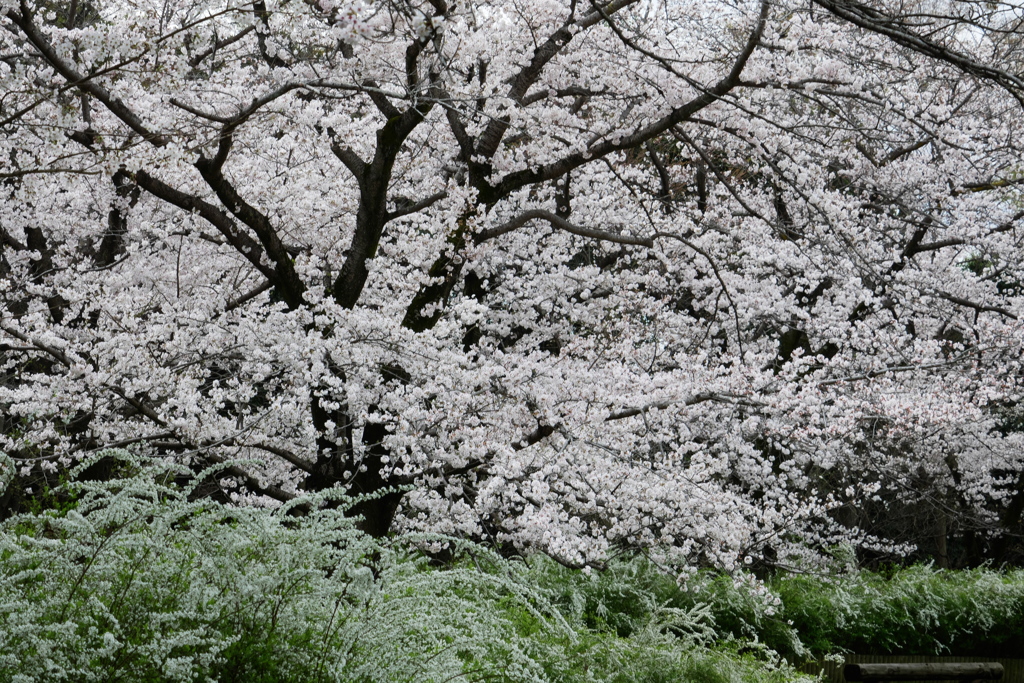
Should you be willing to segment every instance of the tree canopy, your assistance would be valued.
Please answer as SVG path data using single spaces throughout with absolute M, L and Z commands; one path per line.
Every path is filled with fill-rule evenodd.
M 672 565 L 792 564 L 839 542 L 877 550 L 918 542 L 945 563 L 950 538 L 970 557 L 1014 558 L 1024 504 L 1021 392 L 1024 94 L 1021 7 L 1015 2 L 797 0 L 261 0 L 239 3 L 198 0 L 0 0 L 0 444 L 13 485 L 4 506 L 91 454 L 113 446 L 204 468 L 227 463 L 203 491 L 237 503 L 271 505 L 335 486 L 366 497 L 353 510 L 376 536 L 401 528 L 429 528 L 542 551 L 571 566 L 600 562 L 619 547 L 645 548 Z

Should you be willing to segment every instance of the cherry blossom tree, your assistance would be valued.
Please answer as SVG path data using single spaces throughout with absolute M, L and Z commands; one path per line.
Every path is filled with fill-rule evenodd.
M 547 552 L 567 564 L 594 563 L 621 547 L 645 548 L 671 564 L 791 563 L 841 541 L 877 549 L 924 538 L 944 562 L 951 537 L 976 555 L 1010 556 L 1024 509 L 1024 456 L 1020 415 L 1022 158 L 1021 9 L 1013 3 L 733 0 L 354 1 L 262 0 L 238 4 L 187 0 L 1 0 L 0 5 L 0 245 L 0 445 L 22 483 L 7 490 L 10 505 L 36 480 L 110 446 L 224 470 L 208 487 L 225 500 L 266 506 L 339 485 L 360 498 L 353 509 L 371 534 L 424 527 Z M 900 512 L 917 515 L 915 537 L 894 521 Z

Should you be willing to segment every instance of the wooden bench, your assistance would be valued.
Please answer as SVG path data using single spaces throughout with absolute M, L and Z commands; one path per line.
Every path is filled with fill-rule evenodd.
M 879 683 L 885 681 L 981 681 L 998 680 L 1003 677 L 1004 669 L 1001 663 L 908 663 L 904 664 L 890 663 L 863 663 L 861 664 L 849 664 L 844 667 L 844 678 L 850 682 Z

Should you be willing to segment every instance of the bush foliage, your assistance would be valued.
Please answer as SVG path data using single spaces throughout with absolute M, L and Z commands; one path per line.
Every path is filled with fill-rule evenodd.
M 859 572 L 838 579 L 807 576 L 785 576 L 773 582 L 772 587 L 785 605 L 784 614 L 807 647 L 816 653 L 843 650 L 865 654 L 902 654 L 1018 657 L 1024 650 L 1024 569 L 997 571 L 990 568 L 950 571 L 940 570 L 928 565 L 917 565 L 881 573 Z
M 481 546 L 443 537 L 409 536 L 382 541 L 361 533 L 343 511 L 353 502 L 321 493 L 296 502 L 310 511 L 227 507 L 195 496 L 186 472 L 166 463 L 146 463 L 115 451 L 119 479 L 67 483 L 47 496 L 60 504 L 15 516 L 0 526 L 0 681 L 446 681 L 457 680 L 748 683 L 779 683 L 799 677 L 778 655 L 797 661 L 832 652 L 1011 655 L 1024 649 L 1024 571 L 977 570 L 948 572 L 921 565 L 883 573 L 853 572 L 837 576 L 783 575 L 764 581 L 703 571 L 680 583 L 643 557 L 612 561 L 604 571 L 573 571 L 541 556 L 511 561 Z M 447 546 L 455 560 L 444 568 L 431 567 L 423 548 Z
M 287 509 L 230 508 L 204 500 L 193 501 L 182 471 L 169 464 L 145 464 L 124 453 L 111 453 L 126 477 L 66 484 L 57 493 L 61 507 L 13 516 L 0 529 L 0 681 L 450 681 L 454 680 L 651 682 L 687 680 L 708 683 L 780 683 L 795 674 L 752 657 L 706 648 L 713 636 L 706 607 L 681 610 L 665 606 L 643 581 L 626 582 L 627 599 L 639 608 L 628 612 L 606 576 L 588 578 L 579 573 L 555 591 L 539 579 L 556 575 L 549 562 L 511 562 L 483 548 L 437 537 L 413 536 L 379 542 L 358 531 L 343 513 L 346 503 L 327 507 L 325 493 L 302 500 L 313 512 L 292 516 Z M 417 546 L 449 543 L 462 559 L 446 569 L 431 569 Z
M 608 630 L 627 638 L 653 613 L 688 615 L 674 631 L 698 642 L 738 648 L 747 651 L 776 653 L 797 664 L 831 654 L 949 655 L 1000 657 L 1018 657 L 1024 650 L 1024 570 L 982 568 L 948 571 L 921 564 L 882 572 L 850 571 L 831 575 L 783 573 L 763 581 L 709 571 L 701 572 L 680 585 L 648 559 L 634 558 L 612 563 L 607 570 L 590 578 L 547 561 L 535 560 L 534 581 L 550 590 L 560 610 L 592 629 Z
M 915 565 L 882 572 L 855 571 L 832 575 L 783 573 L 761 584 L 711 572 L 699 574 L 685 590 L 671 596 L 666 603 L 680 609 L 706 603 L 719 639 L 754 642 L 797 662 L 832 654 L 947 655 L 1001 657 L 1018 657 L 1024 650 L 1024 570 L 981 568 L 951 571 L 937 569 L 930 565 Z

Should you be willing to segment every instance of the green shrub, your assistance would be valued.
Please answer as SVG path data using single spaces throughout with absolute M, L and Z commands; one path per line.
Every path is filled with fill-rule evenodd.
M 672 609 L 676 615 L 688 615 L 673 631 L 700 645 L 729 646 L 755 651 L 772 651 L 796 663 L 831 653 L 1005 656 L 1014 657 L 1024 649 L 1024 570 L 999 571 L 989 568 L 943 572 L 930 566 L 916 566 L 884 572 L 846 572 L 832 577 L 801 574 L 781 574 L 763 584 L 748 577 L 700 571 L 680 589 L 674 580 L 642 557 L 613 562 L 606 571 L 588 576 L 539 559 L 534 561 L 533 580 L 550 590 L 556 605 L 584 628 L 630 638 L 656 615 Z
M 1015 656 L 1024 650 L 1024 570 L 999 571 L 988 568 L 951 571 L 938 570 L 928 565 L 918 565 L 885 573 L 859 572 L 832 579 L 807 576 L 784 576 L 770 584 L 783 601 L 785 617 L 792 621 L 805 645 L 815 652 L 844 651 L 866 654 L 887 654 Z
M 758 588 L 758 584 L 747 581 L 736 584 L 730 577 L 709 573 L 699 575 L 682 590 L 673 577 L 643 557 L 614 560 L 605 570 L 588 572 L 567 569 L 544 557 L 533 557 L 528 579 L 549 592 L 552 601 L 578 631 L 591 636 L 578 647 L 577 660 L 589 662 L 591 678 L 561 675 L 557 680 L 651 681 L 686 681 L 717 683 L 743 681 L 775 683 L 797 679 L 801 676 L 758 639 L 754 622 L 770 613 L 774 598 Z M 720 619 L 728 623 L 723 629 Z
M 669 617 L 676 619 L 672 629 L 674 633 L 695 644 L 706 645 L 716 640 L 714 626 L 708 605 L 703 602 L 679 600 L 681 593 L 674 579 L 644 557 L 614 560 L 603 571 L 582 571 L 566 568 L 543 556 L 530 558 L 530 580 L 548 591 L 554 604 L 565 614 L 581 626 L 599 632 L 608 632 L 627 638 L 648 626 L 652 619 Z
M 543 613 L 542 597 L 514 576 L 460 569 L 427 573 L 403 545 L 379 543 L 357 531 L 340 510 L 319 507 L 323 496 L 307 499 L 317 509 L 310 515 L 291 516 L 283 509 L 228 508 L 208 502 L 188 502 L 188 490 L 173 485 L 173 466 L 136 464 L 127 453 L 113 455 L 132 463 L 137 474 L 123 480 L 69 484 L 77 504 L 65 510 L 23 514 L 5 522 L 0 533 L 0 680 L 27 681 L 319 681 L 438 681 L 454 679 L 540 680 L 544 672 L 508 611 L 491 610 L 492 603 L 502 602 L 533 614 L 539 631 L 565 629 L 555 614 Z
M 485 548 L 449 539 L 415 536 L 379 542 L 358 531 L 338 506 L 323 506 L 330 493 L 303 499 L 314 512 L 293 517 L 286 509 L 233 508 L 206 501 L 189 501 L 191 490 L 173 484 L 176 478 L 190 473 L 167 463 L 144 463 L 121 451 L 102 454 L 118 461 L 119 480 L 67 483 L 57 492 L 61 508 L 26 512 L 0 525 L 0 681 L 417 681 L 557 681 L 561 683 L 646 683 L 688 681 L 695 683 L 779 683 L 799 677 L 791 670 L 731 649 L 707 649 L 715 635 L 708 606 L 674 604 L 675 583 L 642 560 L 617 564 L 609 572 L 589 574 L 567 570 L 539 557 L 528 563 L 507 561 Z M 438 542 L 451 544 L 461 561 L 446 570 L 430 568 L 416 546 Z

